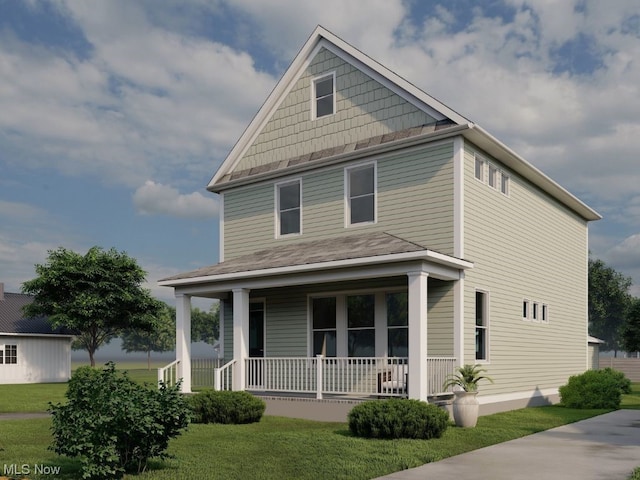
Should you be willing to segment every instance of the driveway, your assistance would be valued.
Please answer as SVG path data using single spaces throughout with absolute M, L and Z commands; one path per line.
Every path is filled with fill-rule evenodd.
M 565 480 L 626 480 L 635 468 L 640 466 L 640 410 L 619 410 L 589 419 L 480 449 L 415 468 L 394 473 L 380 478 L 387 480 L 421 480 L 426 479 L 449 480 L 471 479 L 478 480 L 560 479 Z

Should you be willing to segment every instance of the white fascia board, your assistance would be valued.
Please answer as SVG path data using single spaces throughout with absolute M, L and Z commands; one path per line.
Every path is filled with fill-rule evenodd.
M 162 281 L 158 282 L 159 286 L 179 287 L 185 285 L 192 285 L 201 283 L 214 282 L 218 283 L 244 280 L 270 276 L 276 276 L 300 273 L 306 273 L 349 268 L 419 260 L 429 261 L 453 270 L 473 268 L 473 263 L 465 260 L 459 259 L 431 251 L 421 251 L 351 259 L 317 263 L 247 271 L 226 274 Z
M 0 338 L 5 336 L 10 337 L 28 337 L 51 338 L 66 338 L 70 339 L 74 338 L 74 335 L 58 334 L 33 333 L 16 333 L 0 332 Z
M 537 186 L 586 220 L 591 221 L 601 220 L 602 216 L 580 200 L 526 160 L 481 127 L 475 124 L 470 124 L 468 129 L 463 132 L 464 136 L 474 144 L 481 148 Z

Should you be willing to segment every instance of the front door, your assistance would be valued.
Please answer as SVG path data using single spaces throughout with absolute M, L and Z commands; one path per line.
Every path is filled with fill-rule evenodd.
M 251 302 L 249 308 L 249 357 L 254 358 L 260 358 L 264 357 L 265 320 L 264 303 L 262 302 Z

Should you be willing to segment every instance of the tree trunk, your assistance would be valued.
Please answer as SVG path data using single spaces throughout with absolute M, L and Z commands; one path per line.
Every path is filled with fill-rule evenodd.
M 151 350 L 148 350 L 147 353 L 147 357 L 148 371 L 150 371 L 150 360 Z
M 91 367 L 95 367 L 95 363 L 94 352 L 92 349 L 88 349 L 89 356 L 90 362 Z

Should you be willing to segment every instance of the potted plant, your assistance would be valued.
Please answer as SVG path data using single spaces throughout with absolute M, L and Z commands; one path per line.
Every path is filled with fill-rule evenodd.
M 487 371 L 478 364 L 474 365 L 466 364 L 457 368 L 455 373 L 449 375 L 443 385 L 443 390 L 454 387 L 453 415 L 456 425 L 460 427 L 475 427 L 477 421 L 479 409 L 479 403 L 477 399 L 478 387 L 478 383 L 482 380 L 487 380 L 493 383 L 492 379 L 483 373 Z

